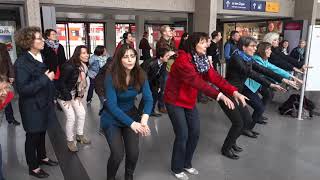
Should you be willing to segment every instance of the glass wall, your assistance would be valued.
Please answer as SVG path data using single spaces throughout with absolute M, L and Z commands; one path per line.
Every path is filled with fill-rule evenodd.
M 63 46 L 65 50 L 67 59 L 71 57 L 77 45 L 85 45 L 88 47 L 90 47 L 89 50 L 90 53 L 93 53 L 96 46 L 100 45 L 104 45 L 104 24 L 102 23 L 75 23 L 70 22 L 66 23 L 57 23 L 57 32 L 59 41 Z

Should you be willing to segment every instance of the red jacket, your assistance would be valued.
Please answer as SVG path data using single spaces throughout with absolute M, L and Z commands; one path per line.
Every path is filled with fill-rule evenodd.
M 8 93 L 5 100 L 4 101 L 0 103 L 0 110 L 1 110 L 13 99 L 14 95 L 14 93 L 12 92 L 8 92 Z
M 185 52 L 179 49 L 177 58 L 172 66 L 166 85 L 164 96 L 164 101 L 167 103 L 189 109 L 191 109 L 195 106 L 197 97 L 199 91 L 203 92 L 206 95 L 215 99 L 216 99 L 220 92 L 208 84 L 209 81 L 221 90 L 225 95 L 233 96 L 234 91 L 237 91 L 237 88 L 231 85 L 212 68 L 210 68 L 208 72 L 204 74 L 200 74 L 197 70 L 195 65 L 191 62 L 192 58 L 191 54 Z

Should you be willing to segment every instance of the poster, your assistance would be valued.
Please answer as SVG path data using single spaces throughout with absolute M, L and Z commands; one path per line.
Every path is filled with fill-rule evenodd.
M 16 59 L 17 59 L 16 48 L 14 40 L 14 27 L 12 26 L 0 26 L 0 43 L 2 43 L 6 45 L 10 56 L 13 64 Z
M 320 91 L 320 83 L 319 79 L 320 73 L 320 60 L 319 62 L 320 52 L 319 50 L 320 46 L 320 26 L 315 26 L 314 28 L 313 26 L 311 41 L 310 45 L 309 58 L 309 66 L 310 66 L 314 67 L 308 70 L 306 85 L 306 91 Z

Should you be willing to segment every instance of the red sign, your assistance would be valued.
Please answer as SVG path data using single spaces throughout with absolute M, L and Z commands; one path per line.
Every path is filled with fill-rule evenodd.
M 295 22 L 289 22 L 291 23 L 287 23 L 285 26 L 285 30 L 302 30 L 303 26 L 301 23 Z

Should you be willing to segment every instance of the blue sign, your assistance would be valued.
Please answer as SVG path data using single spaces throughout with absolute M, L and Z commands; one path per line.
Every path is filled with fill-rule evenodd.
M 264 1 L 260 1 L 252 0 L 251 3 L 251 11 L 254 11 L 265 12 L 266 6 L 266 2 Z
M 224 0 L 223 9 L 231 10 L 235 10 L 250 11 L 250 0 Z

